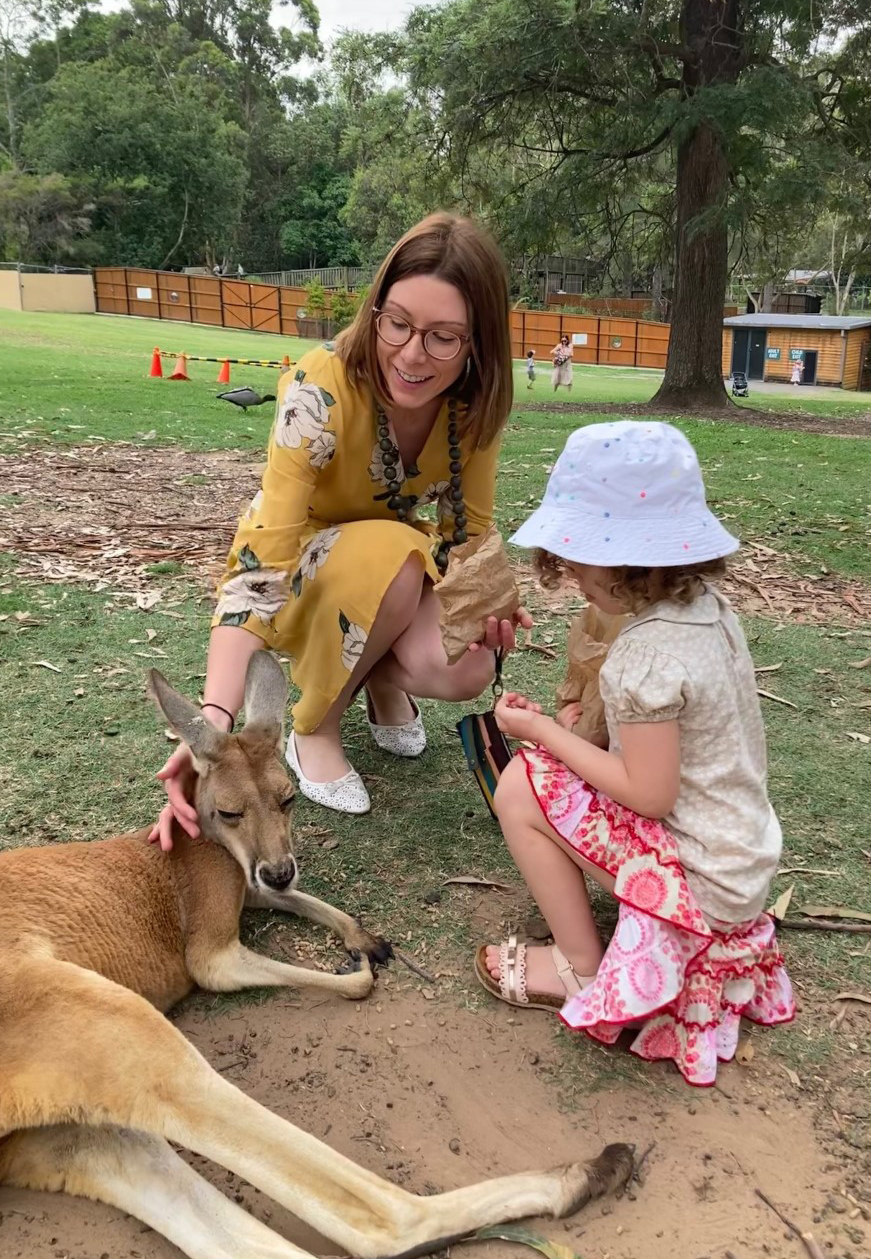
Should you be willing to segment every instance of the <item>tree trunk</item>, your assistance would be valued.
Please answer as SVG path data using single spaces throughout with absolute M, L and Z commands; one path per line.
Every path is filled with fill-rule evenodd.
M 769 280 L 764 283 L 761 295 L 761 311 L 765 313 L 772 313 L 775 300 L 777 295 L 774 280 Z
M 678 148 L 677 175 L 676 273 L 671 318 L 671 337 L 664 381 L 654 400 L 657 405 L 677 409 L 698 407 L 727 409 L 730 405 L 723 383 L 722 364 L 723 308 L 728 272 L 728 235 L 723 212 L 728 192 L 729 167 L 721 135 L 703 120 L 683 140 Z M 701 87 L 738 80 L 742 37 L 740 0 L 683 0 L 681 23 L 683 44 L 689 51 L 684 61 L 683 86 L 685 97 L 689 98 Z

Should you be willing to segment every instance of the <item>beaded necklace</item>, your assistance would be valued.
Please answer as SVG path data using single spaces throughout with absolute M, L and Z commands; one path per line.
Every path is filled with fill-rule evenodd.
M 453 399 L 448 400 L 448 441 L 450 482 L 449 497 L 454 520 L 453 535 L 450 541 L 444 540 L 434 560 L 440 572 L 445 572 L 450 547 L 467 542 L 466 524 L 467 520 L 463 496 L 461 475 L 462 467 L 458 431 L 457 402 Z M 406 522 L 409 516 L 409 506 L 408 499 L 400 495 L 402 485 L 398 479 L 398 451 L 390 435 L 389 422 L 383 410 L 379 407 L 377 411 L 377 429 L 382 461 L 387 478 L 387 489 L 390 496 L 387 500 L 387 506 L 395 512 L 399 521 Z

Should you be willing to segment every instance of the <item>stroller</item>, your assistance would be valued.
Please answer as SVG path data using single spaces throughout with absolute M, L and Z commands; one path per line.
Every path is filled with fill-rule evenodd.
M 746 373 L 735 371 L 732 375 L 732 384 L 731 393 L 733 397 L 749 397 L 749 387 Z

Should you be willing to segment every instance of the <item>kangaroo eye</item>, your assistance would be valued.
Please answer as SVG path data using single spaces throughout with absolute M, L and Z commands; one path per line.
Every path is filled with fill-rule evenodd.
M 225 811 L 225 810 L 218 809 L 218 813 L 221 818 L 226 821 L 235 821 L 240 820 L 243 816 L 242 812 Z

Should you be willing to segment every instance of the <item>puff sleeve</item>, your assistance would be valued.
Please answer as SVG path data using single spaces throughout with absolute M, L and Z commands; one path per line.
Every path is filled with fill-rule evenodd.
M 619 724 L 662 722 L 677 719 L 688 700 L 690 682 L 686 669 L 676 658 L 646 643 L 625 636 L 617 639 L 602 667 L 600 674 L 600 689 L 607 712 Z

